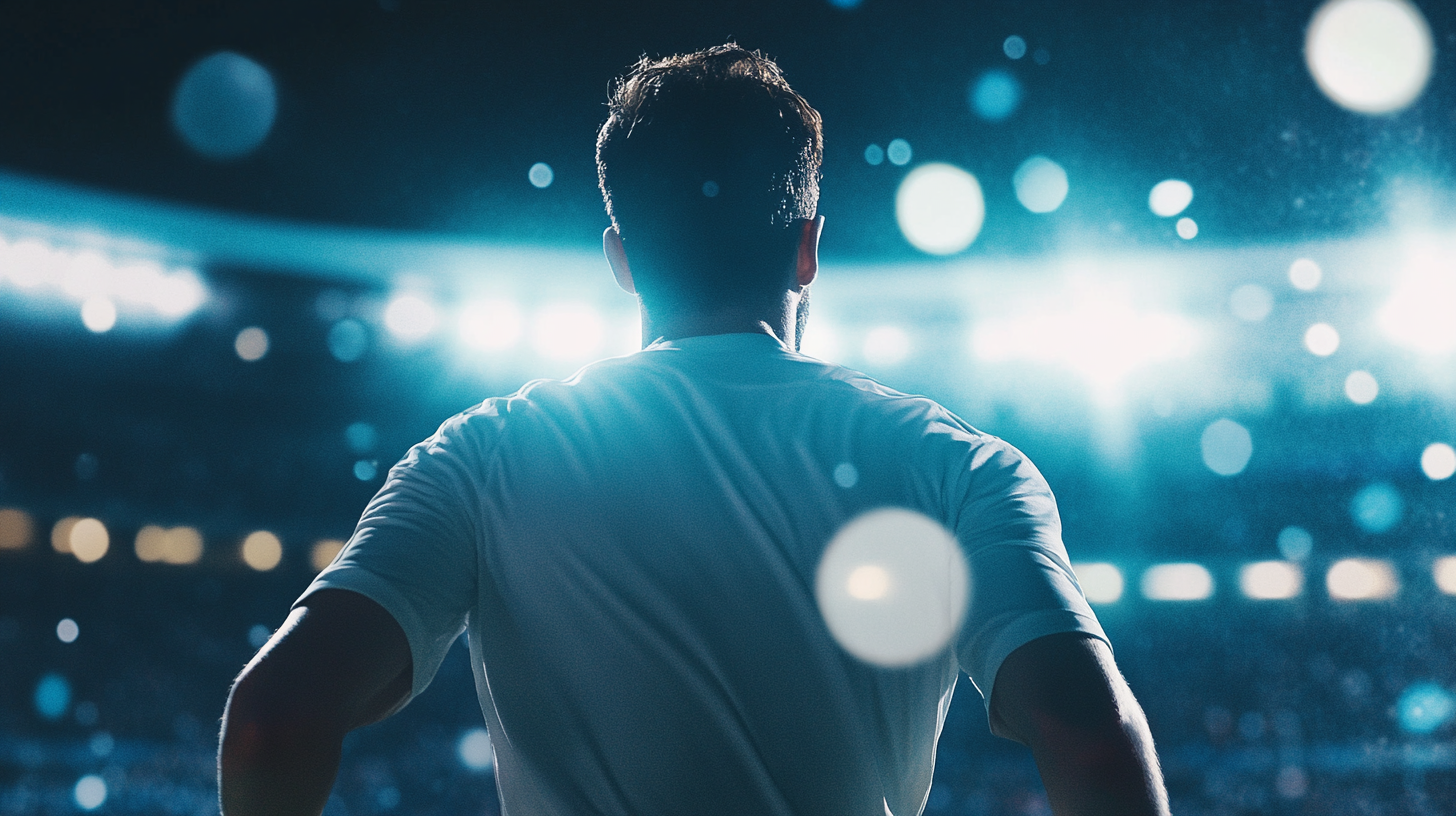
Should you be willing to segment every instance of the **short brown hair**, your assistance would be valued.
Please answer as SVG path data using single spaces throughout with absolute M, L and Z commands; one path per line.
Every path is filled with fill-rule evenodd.
M 730 43 L 695 52 L 654 60 L 644 57 L 616 82 L 609 97 L 609 117 L 598 133 L 597 172 L 608 214 L 627 248 L 638 290 L 646 302 L 692 302 L 772 296 L 790 263 L 797 238 L 794 223 L 816 216 L 823 147 L 821 116 L 788 85 L 775 61 Z

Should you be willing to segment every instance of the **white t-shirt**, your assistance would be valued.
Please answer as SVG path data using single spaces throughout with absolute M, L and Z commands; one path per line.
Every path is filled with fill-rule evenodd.
M 455 637 L 467 630 L 480 702 L 495 749 L 499 792 L 507 815 L 798 814 L 912 816 L 922 810 L 931 784 L 935 746 L 958 675 L 963 669 L 987 695 L 1005 656 L 1031 639 L 1076 630 L 1106 639 L 1067 563 L 1054 498 L 1034 465 L 1004 441 L 977 431 L 928 398 L 897 393 L 857 373 L 788 351 L 768 334 L 727 334 L 658 342 L 639 353 L 590 365 L 566 381 L 538 381 L 452 418 L 394 467 L 344 550 L 302 596 L 330 586 L 362 593 L 390 611 L 408 637 L 413 659 L 413 695 L 427 687 Z M 886 507 L 909 508 L 939 521 L 956 534 L 971 571 L 970 601 L 963 627 L 944 652 L 910 668 L 884 669 L 858 661 L 835 643 L 815 603 L 817 561 L 838 529 L 863 512 Z M 859 478 L 843 488 L 833 472 L 848 462 Z

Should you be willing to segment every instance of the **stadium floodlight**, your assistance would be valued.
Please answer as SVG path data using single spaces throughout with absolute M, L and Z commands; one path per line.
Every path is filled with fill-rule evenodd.
M 1135 309 L 1129 301 L 1090 291 L 1064 309 L 983 320 L 972 331 L 971 344 L 973 355 L 986 362 L 1022 361 L 1057 365 L 1071 370 L 1083 377 L 1100 397 L 1113 399 L 1118 385 L 1133 371 L 1153 363 L 1188 357 L 1196 346 L 1197 333 L 1191 322 L 1178 314 L 1158 311 L 1144 312 Z
M 1107 604 L 1116 603 L 1124 593 L 1125 583 L 1122 571 L 1111 563 L 1093 562 L 1072 564 L 1073 571 L 1088 601 L 1097 604 Z
M 1297 564 L 1285 561 L 1261 561 L 1244 565 L 1240 572 L 1240 589 L 1246 597 L 1256 600 L 1278 600 L 1291 599 L 1299 596 L 1303 588 L 1303 573 Z
M 1335 562 L 1329 569 L 1326 575 L 1327 590 L 1332 599 L 1346 601 L 1384 600 L 1395 596 L 1399 590 L 1399 582 L 1392 564 L 1388 561 L 1379 559 L 1347 558 Z
M 1144 572 L 1141 581 L 1142 594 L 1149 600 L 1166 601 L 1198 601 L 1207 599 L 1213 595 L 1215 585 L 1211 574 L 1206 567 L 1196 563 L 1167 563 L 1153 566 Z

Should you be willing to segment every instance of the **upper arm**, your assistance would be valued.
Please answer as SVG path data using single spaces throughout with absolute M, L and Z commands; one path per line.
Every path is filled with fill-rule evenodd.
M 327 730 L 342 732 L 382 719 L 403 705 L 410 697 L 412 666 L 411 653 L 403 630 L 388 612 L 364 595 L 344 590 L 319 590 L 294 609 L 285 623 L 248 665 L 236 683 L 229 705 L 229 720 L 241 719 L 253 722 L 312 723 Z
M 956 536 L 966 553 L 971 582 L 969 607 L 957 643 L 957 661 L 991 703 L 1003 662 L 1014 650 L 1041 637 L 1065 632 L 1079 632 L 1106 639 L 1073 574 L 1061 537 L 1061 527 L 1055 501 L 1043 477 L 1024 455 L 999 439 L 983 437 L 974 441 L 969 460 L 955 485 L 952 501 L 956 503 Z
M 989 716 L 992 733 L 1030 746 L 1075 732 L 1092 734 L 1126 718 L 1135 704 L 1106 643 L 1084 633 L 1068 632 L 1039 638 L 1023 645 L 1011 653 L 1001 665 L 990 701 Z

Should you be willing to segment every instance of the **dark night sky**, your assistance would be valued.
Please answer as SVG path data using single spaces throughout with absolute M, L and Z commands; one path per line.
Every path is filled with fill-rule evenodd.
M 1304 67 L 1301 41 L 1315 2 L 1134 3 L 866 1 L 849 11 L 820 0 L 606 4 L 462 2 L 431 0 L 141 2 L 10 3 L 0 30 L 0 168 L 156 198 L 305 221 L 434 231 L 513 241 L 591 246 L 605 222 L 595 188 L 592 144 L 609 81 L 638 55 L 687 50 L 733 39 L 779 58 L 791 82 L 823 111 L 828 137 L 822 212 L 831 220 L 825 251 L 840 258 L 893 259 L 914 254 L 895 229 L 891 201 L 904 168 L 864 163 L 864 145 L 905 137 L 920 160 L 951 160 L 978 175 L 988 196 L 987 226 L 971 253 L 1034 254 L 1070 242 L 1175 243 L 1168 225 L 1148 215 L 1146 191 L 1162 177 L 1185 177 L 1198 192 L 1196 215 L 1206 239 L 1224 243 L 1350 234 L 1382 225 L 1389 204 L 1383 192 L 1417 178 L 1449 206 L 1456 94 L 1447 82 L 1456 48 L 1456 8 L 1448 3 L 1420 3 L 1438 37 L 1436 78 L 1417 105 L 1393 117 L 1366 117 L 1339 110 L 1318 92 Z M 264 147 L 244 159 L 220 163 L 194 155 L 171 129 L 167 112 L 177 80 L 191 63 L 221 48 L 247 54 L 272 70 L 279 88 L 279 119 Z M 1051 216 L 1033 216 L 1016 204 L 1009 178 L 1021 159 L 1043 152 L 1066 166 L 1073 188 L 1065 206 Z M 1008 69 L 1025 84 L 1026 101 L 1010 120 L 995 125 L 977 119 L 966 102 L 969 83 L 991 66 Z M 1048 65 L 1005 57 L 1000 44 L 1012 33 L 1050 54 Z M 557 182 L 544 191 L 527 184 L 526 169 L 539 160 L 554 166 Z

